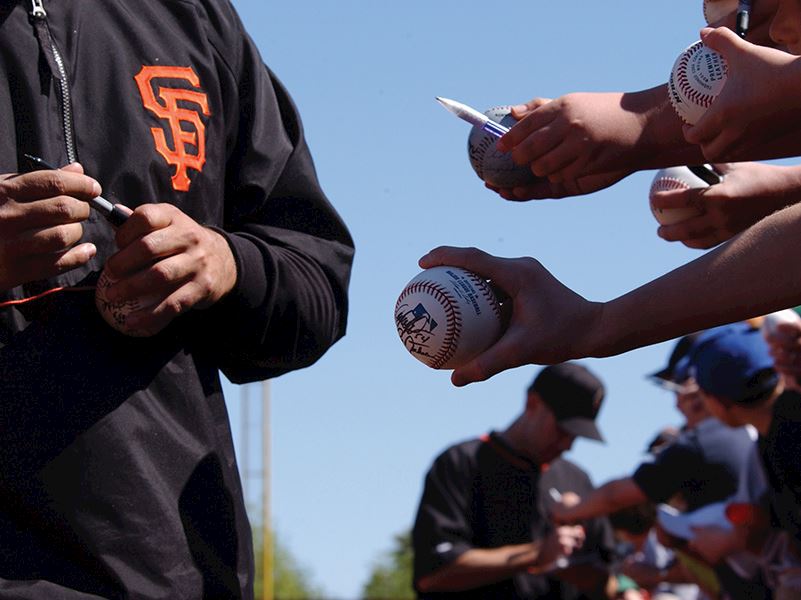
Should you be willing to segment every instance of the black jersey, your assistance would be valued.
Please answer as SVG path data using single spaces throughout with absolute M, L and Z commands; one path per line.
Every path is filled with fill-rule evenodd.
M 148 598 L 183 599 L 252 597 L 252 546 L 218 370 L 236 383 L 265 379 L 313 363 L 344 333 L 352 246 L 350 235 L 319 187 L 298 115 L 286 91 L 267 68 L 228 0 L 1 0 L 0 5 L 0 174 L 26 170 L 24 152 L 58 165 L 77 160 L 103 185 L 105 198 L 134 208 L 143 203 L 168 202 L 228 239 L 239 275 L 233 291 L 211 309 L 188 312 L 155 337 L 135 339 L 112 330 L 98 315 L 91 291 L 62 291 L 0 310 L 0 598 Z M 0 292 L 0 300 L 22 300 L 63 287 L 92 287 L 106 259 L 116 250 L 110 225 L 95 214 L 84 225 L 84 240 L 95 243 L 98 255 L 87 265 L 59 276 Z
M 544 537 L 553 529 L 547 516 L 548 506 L 555 502 L 550 494 L 551 487 L 560 492 L 572 491 L 581 496 L 592 490 L 591 480 L 578 466 L 564 459 L 558 459 L 546 466 L 535 464 L 516 454 L 495 433 L 452 446 L 436 458 L 427 475 L 413 531 L 414 563 L 414 581 L 418 580 L 452 561 L 471 548 L 491 548 L 534 541 Z M 581 597 L 575 589 L 554 576 L 519 573 L 510 579 L 469 591 L 420 594 L 419 598 L 502 599 L 526 598 L 561 599 Z M 613 543 L 607 519 L 595 519 L 585 524 L 587 539 L 582 549 L 574 555 L 577 562 L 587 560 L 603 565 L 609 560 Z
M 642 463 L 632 476 L 635 482 L 651 502 L 665 502 L 678 493 L 690 512 L 714 502 L 720 502 L 734 494 L 737 489 L 740 474 L 744 468 L 756 439 L 745 427 L 734 428 L 728 427 L 715 418 L 710 417 L 702 421 L 695 427 L 682 432 L 677 439 L 656 455 L 653 461 Z
M 776 401 L 773 407 L 772 420 L 768 434 L 759 440 L 760 454 L 769 486 L 768 499 L 775 526 L 788 532 L 794 541 L 796 554 L 801 554 L 801 394 L 793 391 L 785 391 Z

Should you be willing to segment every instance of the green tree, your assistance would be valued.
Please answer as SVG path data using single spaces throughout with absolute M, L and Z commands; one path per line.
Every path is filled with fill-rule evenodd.
M 311 581 L 311 577 L 307 569 L 301 565 L 285 546 L 273 535 L 273 600 L 322 600 L 326 597 L 320 588 Z M 264 598 L 263 587 L 263 556 L 264 548 L 262 531 L 257 529 L 254 533 L 254 551 L 256 566 L 255 598 L 259 600 Z
M 373 567 L 370 578 L 364 587 L 363 596 L 366 600 L 393 600 L 414 599 L 415 595 L 412 585 L 412 565 L 413 555 L 410 531 L 395 536 L 393 549 L 380 558 Z

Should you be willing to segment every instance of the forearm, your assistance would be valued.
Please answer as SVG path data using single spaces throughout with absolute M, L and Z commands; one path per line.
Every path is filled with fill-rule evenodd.
M 451 563 L 417 581 L 417 588 L 422 592 L 455 592 L 473 589 L 507 579 L 519 572 L 537 565 L 540 552 L 540 543 L 527 543 L 488 549 L 473 548 L 464 553 Z
M 590 338 L 591 355 L 597 357 L 610 356 L 710 327 L 753 317 L 801 303 L 801 262 L 789 259 L 790 252 L 801 238 L 801 206 L 793 205 L 764 219 L 728 242 L 687 264 L 618 298 L 605 303 Z
M 348 244 L 318 239 L 287 231 L 287 239 L 307 240 L 318 253 L 289 247 L 286 240 L 257 239 L 253 236 L 242 236 L 238 241 L 237 265 L 240 269 L 240 278 L 234 291 L 214 308 L 212 326 L 224 331 L 227 342 L 218 346 L 221 367 L 232 382 L 243 382 L 275 375 L 311 364 L 344 334 L 347 310 L 347 288 L 353 249 Z
M 560 521 L 575 523 L 610 514 L 615 511 L 636 504 L 644 500 L 644 495 L 628 477 L 617 480 L 613 480 L 597 488 L 582 498 L 581 502 L 571 507 L 564 509 L 560 515 Z
M 643 170 L 685 164 L 698 164 L 706 162 L 699 146 L 690 144 L 684 139 L 682 122 L 670 103 L 667 90 L 667 83 L 650 89 L 622 94 L 621 105 L 624 110 L 637 114 L 640 121 L 640 135 L 630 151 L 621 157 L 620 164 L 610 165 L 610 169 L 627 168 L 634 170 Z

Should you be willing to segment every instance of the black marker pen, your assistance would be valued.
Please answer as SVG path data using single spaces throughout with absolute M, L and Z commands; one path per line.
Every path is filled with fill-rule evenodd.
M 99 212 L 114 226 L 121 226 L 127 219 L 129 214 L 122 210 L 120 204 L 113 204 L 101 196 L 98 196 L 88 201 L 90 205 Z M 41 158 L 28 154 L 23 155 L 34 164 L 50 170 L 56 170 L 59 168 L 49 164 Z

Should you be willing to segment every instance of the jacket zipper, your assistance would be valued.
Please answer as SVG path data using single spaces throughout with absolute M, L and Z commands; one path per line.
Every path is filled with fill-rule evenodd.
M 48 54 L 47 61 L 51 68 L 52 74 L 56 80 L 59 92 L 63 131 L 68 162 L 77 162 L 77 153 L 75 147 L 73 121 L 71 105 L 71 99 L 69 83 L 63 59 L 53 40 L 47 21 L 47 14 L 43 5 L 43 0 L 31 0 L 31 14 L 43 53 Z

